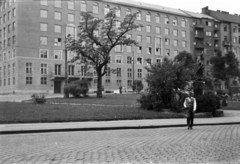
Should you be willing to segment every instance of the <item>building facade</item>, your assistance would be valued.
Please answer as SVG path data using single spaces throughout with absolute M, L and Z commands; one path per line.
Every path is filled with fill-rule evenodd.
M 144 67 L 150 64 L 162 61 L 164 57 L 173 58 L 181 51 L 185 50 L 190 52 L 190 16 L 181 10 L 154 5 L 147 4 L 134 1 L 121 0 L 117 1 L 104 0 L 100 1 L 65 1 L 57 0 L 53 1 L 41 0 L 37 1 L 33 0 L 7 0 L 1 3 L 0 12 L 0 93 L 14 93 L 37 92 L 62 93 L 65 82 L 65 37 L 69 34 L 77 36 L 78 31 L 77 27 L 81 18 L 80 13 L 90 11 L 94 17 L 103 19 L 109 8 L 117 8 L 117 15 L 121 21 L 127 13 L 139 12 L 136 22 L 143 25 L 143 27 L 129 33 L 128 36 L 136 40 L 140 45 L 136 47 L 116 47 L 111 53 L 111 62 L 108 67 L 111 69 L 116 69 L 118 73 L 116 74 L 107 73 L 103 78 L 104 91 L 112 92 L 117 89 L 120 84 L 130 91 L 133 80 L 142 80 L 146 89 L 147 86 L 144 79 L 147 73 Z M 84 66 L 74 63 L 68 63 L 67 70 L 69 81 L 87 77 Z M 92 75 L 92 91 L 96 90 L 96 76 Z M 67 59 L 70 60 L 75 54 L 72 52 L 67 52 Z

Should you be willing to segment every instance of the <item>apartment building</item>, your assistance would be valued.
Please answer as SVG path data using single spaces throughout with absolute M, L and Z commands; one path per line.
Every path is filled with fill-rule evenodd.
M 220 22 L 214 18 L 205 14 L 191 12 L 189 11 L 181 10 L 183 11 L 190 16 L 191 16 L 190 23 L 190 33 L 191 39 L 190 37 L 191 47 L 191 52 L 194 56 L 195 59 L 199 57 L 201 55 L 203 55 L 204 61 L 204 69 L 205 67 L 204 73 L 206 77 L 211 77 L 211 64 L 210 60 L 214 55 L 216 51 L 220 50 Z
M 217 10 L 217 11 L 210 10 L 207 5 L 207 7 L 202 8 L 202 13 L 210 16 L 218 20 L 219 20 L 220 26 L 220 39 L 221 45 L 220 47 L 222 52 L 225 53 L 229 51 L 233 51 L 236 55 L 239 60 L 240 58 L 240 15 L 236 14 L 230 14 L 229 12 Z
M 90 11 L 97 18 L 103 18 L 110 8 L 115 7 L 117 15 L 121 21 L 129 12 L 133 13 L 138 12 L 136 23 L 142 24 L 143 27 L 129 33 L 128 36 L 134 39 L 139 43 L 139 47 L 116 47 L 111 53 L 111 62 L 108 69 L 117 69 L 117 74 L 113 74 L 109 72 L 103 77 L 103 82 L 104 90 L 110 92 L 117 89 L 120 84 L 130 91 L 133 80 L 142 80 L 146 89 L 147 86 L 144 79 L 147 73 L 144 67 L 150 64 L 162 61 L 164 57 L 173 58 L 182 50 L 190 51 L 190 16 L 181 10 L 127 0 L 123 0 L 113 1 L 109 0 L 95 1 L 89 1 L 57 0 L 53 1 L 41 0 L 37 1 L 33 0 L 7 0 L 0 4 L 0 46 L 0 93 L 15 92 L 19 93 L 34 92 L 62 93 L 65 79 L 65 55 L 64 51 L 65 47 L 64 38 L 69 34 L 76 37 L 78 32 L 77 27 L 81 18 L 80 13 Z M 92 80 L 92 86 L 91 90 L 96 90 L 96 76 L 93 74 L 89 77 L 84 66 L 74 63 L 68 63 L 68 81 L 72 81 L 80 78 L 91 78 Z M 70 60 L 75 54 L 72 52 L 67 52 L 67 59 Z

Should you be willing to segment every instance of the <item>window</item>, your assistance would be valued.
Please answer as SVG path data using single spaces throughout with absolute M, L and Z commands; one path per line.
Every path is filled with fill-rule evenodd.
M 164 21 L 165 24 L 169 24 L 169 18 L 166 14 L 165 16 Z
M 127 85 L 128 87 L 132 87 L 132 80 L 127 80 Z
M 130 34 L 126 34 L 126 38 L 131 39 L 132 37 L 132 35 Z
M 169 35 L 169 29 L 167 28 L 165 28 L 165 34 L 168 35 Z
M 41 64 L 41 75 L 47 75 L 47 64 Z
M 155 18 L 156 23 L 160 23 L 160 15 L 157 14 Z
M 170 50 L 168 49 L 165 50 L 165 55 L 168 56 L 170 56 Z
M 173 20 L 173 26 L 177 26 L 177 19 L 176 16 Z
M 9 34 L 11 30 L 11 24 L 9 24 L 7 29 L 9 30 L 7 30 Z
M 40 31 L 47 31 L 48 24 L 44 23 L 40 23 Z
M 32 68 L 32 63 L 26 63 L 26 74 L 32 74 L 33 73 Z
M 157 37 L 155 38 L 155 42 L 157 46 L 161 46 L 161 38 Z
M 137 31 L 142 31 L 142 27 L 140 25 L 137 29 Z
M 120 28 L 121 24 L 121 22 L 119 21 L 117 21 L 115 22 L 116 28 Z
M 148 36 L 146 38 L 147 43 L 151 43 L 151 38 L 152 37 Z
M 48 11 L 46 10 L 40 10 L 40 17 L 43 18 L 48 18 Z
M 186 47 L 186 41 L 182 41 L 182 47 Z
M 14 45 L 16 42 L 16 36 L 14 36 L 16 35 L 12 36 L 12 44 Z
M 146 59 L 147 65 L 151 65 L 152 63 L 152 59 L 150 58 L 148 58 Z
M 75 66 L 73 65 L 68 65 L 68 75 L 73 76 L 74 74 Z M 83 70 L 82 68 L 81 71 Z M 85 70 L 85 69 L 84 68 L 84 70 Z
M 55 0 L 54 5 L 56 7 L 61 8 L 61 0 Z
M 11 18 L 11 11 L 9 11 L 8 14 L 8 20 L 12 19 Z
M 209 26 L 211 26 L 212 23 L 210 21 L 206 21 L 206 25 Z
M 223 29 L 226 33 L 227 29 L 227 26 L 225 25 L 224 24 Z
M 156 33 L 159 34 L 160 34 L 160 27 L 156 27 Z
M 118 7 L 116 8 L 115 9 L 115 13 L 117 17 L 121 17 L 121 11 L 119 7 Z
M 122 63 L 122 56 L 117 55 L 115 61 L 117 63 Z
M 26 77 L 26 84 L 32 84 L 32 77 Z
M 137 48 L 137 53 L 142 53 L 142 48 L 143 47 L 139 46 Z
M 61 65 L 59 64 L 55 64 L 55 68 L 54 73 L 56 75 L 61 75 Z
M 137 64 L 143 64 L 142 59 L 143 58 L 138 57 L 137 60 Z
M 81 1 L 80 7 L 81 11 L 86 12 L 87 10 L 87 5 L 85 1 Z
M 4 14 L 3 17 L 3 23 L 7 22 L 6 21 L 6 14 Z
M 182 27 L 186 27 L 186 20 L 184 19 L 182 19 L 181 24 Z
M 47 39 L 49 38 L 45 37 L 40 37 L 40 44 L 43 45 L 47 45 Z
M 12 55 L 11 51 L 8 51 L 8 59 L 11 59 L 12 57 Z
M 54 12 L 54 19 L 57 20 L 61 20 L 61 12 Z
M 137 35 L 137 42 L 140 42 L 138 43 L 142 42 L 142 36 L 141 35 Z
M 182 37 L 186 37 L 186 31 L 182 31 Z
M 8 42 L 7 45 L 10 46 L 11 46 L 11 38 L 8 38 Z
M 105 83 L 108 87 L 110 84 L 110 79 L 105 79 Z
M 105 5 L 104 12 L 105 16 L 106 15 L 110 12 L 110 6 L 109 5 Z
M 174 56 L 177 56 L 178 54 L 178 50 L 174 50 Z
M 54 38 L 54 46 L 61 46 L 61 38 Z
M 131 13 L 131 9 L 126 9 L 126 15 L 132 14 Z
M 130 78 L 132 77 L 132 70 L 133 69 L 129 68 L 127 70 L 127 77 Z
M 146 27 L 146 32 L 151 32 L 151 27 L 152 26 L 148 25 Z
M 66 32 L 66 36 L 70 36 L 69 35 L 73 38 L 76 38 L 76 29 L 75 31 L 76 27 L 71 25 L 67 25 L 66 29 L 67 27 Z
M 43 5 L 48 5 L 47 0 L 40 0 L 40 4 Z
M 150 13 L 147 13 L 146 16 L 146 20 L 147 22 L 151 22 L 151 17 Z
M 40 58 L 48 58 L 49 51 L 46 49 L 40 49 Z
M 16 25 L 16 23 L 14 21 L 12 24 L 12 31 L 15 31 Z
M 62 50 L 54 50 L 54 59 L 62 59 Z
M 40 81 L 41 79 L 41 85 L 46 85 L 47 83 L 47 77 L 41 77 Z
M 110 67 L 107 67 L 106 74 L 105 75 L 106 77 L 110 77 L 111 73 L 111 71 Z
M 236 28 L 237 29 L 235 25 L 233 28 L 233 32 L 236 33 L 237 32 Z
M 132 64 L 132 58 L 133 57 L 129 56 L 127 58 L 127 64 Z
M 146 51 L 147 49 L 147 54 L 149 54 L 149 56 L 152 52 L 152 48 L 151 47 L 147 47 Z
M 121 68 L 117 68 L 117 77 L 121 77 Z
M 74 1 L 70 0 L 68 2 L 68 9 L 74 10 Z
M 138 11 L 137 15 L 136 16 L 137 20 L 141 20 L 141 11 Z
M 178 30 L 174 29 L 173 31 L 173 35 L 176 36 L 178 36 Z
M 8 76 L 10 76 L 11 70 L 11 65 L 9 63 L 8 68 Z
M 97 14 L 99 11 L 99 7 L 97 3 L 93 3 L 93 13 Z
M 54 25 L 54 32 L 59 33 L 61 33 L 61 26 L 59 25 Z
M 123 52 L 123 46 L 122 45 L 119 45 L 115 46 L 115 52 Z
M 178 45 L 178 40 L 174 40 L 174 42 L 173 42 L 175 47 L 179 46 Z
M 16 10 L 17 9 L 13 8 L 12 13 L 12 17 L 15 17 L 16 15 Z
M 75 16 L 74 14 L 68 14 L 68 21 L 73 22 L 74 22 Z
M 137 72 L 138 78 L 142 78 L 142 69 L 137 69 Z
M 14 48 L 12 51 L 13 58 L 16 57 L 16 50 Z
M 170 39 L 166 38 L 165 39 L 165 45 L 170 45 Z
M 156 63 L 161 63 L 162 60 L 160 59 L 156 59 Z
M 15 75 L 16 69 L 15 64 L 14 62 L 12 65 L 12 73 L 14 77 Z

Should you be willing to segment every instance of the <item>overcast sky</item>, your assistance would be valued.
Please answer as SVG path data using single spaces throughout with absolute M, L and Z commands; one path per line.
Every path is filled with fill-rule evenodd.
M 201 8 L 208 6 L 209 6 L 209 9 L 217 11 L 216 10 L 226 11 L 230 13 L 231 14 L 236 14 L 234 13 L 240 14 L 240 0 L 134 0 L 136 1 L 159 5 L 163 6 L 168 7 L 179 9 L 187 10 L 189 11 L 201 13 Z

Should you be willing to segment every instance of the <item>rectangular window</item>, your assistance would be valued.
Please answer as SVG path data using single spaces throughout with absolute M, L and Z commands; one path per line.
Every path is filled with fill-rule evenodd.
M 117 63 L 122 63 L 122 56 L 117 55 L 115 61 Z
M 147 47 L 147 54 L 149 54 L 149 56 L 152 52 L 152 48 L 151 47 Z
M 41 77 L 40 81 L 41 79 L 41 85 L 46 85 L 47 83 L 47 77 Z
M 74 22 L 75 18 L 75 15 L 73 14 L 68 14 L 68 21 L 73 22 Z
M 132 87 L 132 80 L 127 80 L 127 85 L 128 87 Z
M 47 45 L 47 37 L 40 37 L 40 44 L 43 45 Z
M 151 65 L 152 63 L 152 59 L 150 58 L 148 58 L 146 59 L 147 65 Z
M 59 64 L 55 64 L 55 69 L 54 74 L 57 75 L 61 75 L 61 65 Z
M 121 77 L 121 68 L 117 68 L 117 77 Z
M 105 83 L 108 87 L 110 84 L 110 79 L 105 79 Z
M 127 77 L 130 78 L 132 77 L 132 70 L 133 69 L 129 68 L 127 70 Z
M 186 31 L 182 31 L 182 37 L 186 37 Z
M 137 42 L 140 42 L 138 43 L 142 42 L 142 36 L 141 35 L 137 35 Z
M 61 33 L 61 26 L 59 25 L 54 25 L 54 32 L 57 33 Z
M 157 14 L 155 18 L 156 22 L 156 23 L 160 23 L 160 16 L 158 15 Z
M 12 66 L 12 72 L 13 76 L 15 76 L 16 68 L 15 67 L 15 63 L 13 63 Z
M 11 70 L 11 65 L 9 63 L 8 68 L 8 76 L 10 76 Z
M 48 58 L 49 50 L 47 49 L 40 49 L 40 53 L 39 51 L 40 55 L 40 58 Z
M 99 8 L 97 3 L 93 3 L 93 13 L 98 14 L 98 12 Z
M 114 50 L 116 51 L 114 52 L 123 52 L 123 46 L 122 45 L 119 45 L 115 46 Z
M 142 48 L 143 47 L 139 46 L 137 48 L 137 53 L 142 53 Z
M 146 32 L 151 32 L 151 27 L 152 26 L 148 25 L 146 27 Z
M 159 34 L 160 34 L 160 27 L 156 27 L 156 33 Z
M 14 21 L 12 24 L 12 31 L 15 31 L 16 27 L 16 23 Z
M 106 77 L 110 77 L 111 73 L 111 71 L 110 67 L 107 67 L 106 74 L 105 75 Z
M 80 1 L 81 5 L 80 3 L 80 9 L 81 11 L 86 12 L 87 10 L 87 6 L 85 1 Z
M 13 8 L 12 13 L 12 17 L 15 17 L 16 15 L 16 10 L 17 9 Z
M 186 41 L 182 41 L 182 47 L 186 47 Z
M 40 10 L 40 17 L 43 18 L 48 18 L 48 11 L 46 10 Z
M 11 46 L 11 38 L 8 38 L 8 42 L 7 45 L 10 46 Z
M 165 55 L 168 56 L 170 56 L 170 50 L 168 49 L 165 50 Z
M 137 60 L 137 64 L 141 64 L 142 65 L 143 64 L 142 59 L 143 58 L 138 57 Z
M 16 42 L 16 36 L 14 36 L 16 35 L 12 36 L 12 44 L 14 45 Z
M 11 24 L 9 24 L 7 29 L 9 30 L 7 30 L 9 34 L 11 31 Z
M 55 0 L 54 6 L 60 8 L 61 8 L 61 0 Z
M 61 20 L 61 12 L 54 12 L 54 19 L 57 20 Z
M 176 36 L 178 36 L 178 30 L 174 29 L 173 31 L 173 35 Z
M 75 28 L 76 29 L 74 26 L 67 26 L 66 32 L 66 36 L 70 35 L 72 38 L 76 38 Z
M 156 63 L 161 63 L 162 60 L 160 59 L 156 59 Z
M 16 79 L 17 78 L 13 77 L 13 85 L 17 84 L 16 83 Z
M 168 35 L 169 35 L 169 29 L 167 27 L 165 30 L 165 34 Z
M 151 38 L 152 37 L 148 36 L 146 38 L 147 43 L 151 43 Z
M 41 64 L 41 75 L 47 75 L 47 64 Z
M 40 31 L 47 31 L 48 25 L 49 24 L 44 23 L 40 23 Z
M 132 46 L 126 46 L 127 50 L 127 52 L 132 52 Z
M 141 32 L 139 31 L 142 31 L 142 27 L 138 27 L 137 30 L 137 31 Z
M 170 39 L 166 38 L 165 39 L 165 45 L 170 45 Z
M 74 74 L 75 66 L 73 65 L 68 65 L 68 75 L 73 76 Z
M 32 84 L 32 77 L 26 77 L 26 84 Z
M 61 46 L 61 38 L 54 38 L 54 46 Z
M 68 9 L 74 10 L 74 1 L 69 0 L 68 3 Z
M 62 57 L 62 50 L 54 50 L 54 59 L 60 59 L 61 61 Z
M 174 40 L 174 46 L 177 47 L 178 45 L 178 40 Z
M 47 0 L 40 0 L 40 4 L 42 5 L 46 5 L 44 6 L 48 5 Z
M 138 78 L 142 78 L 142 69 L 137 69 L 137 72 Z
M 127 58 L 127 64 L 132 64 L 132 58 L 133 57 L 129 56 Z

